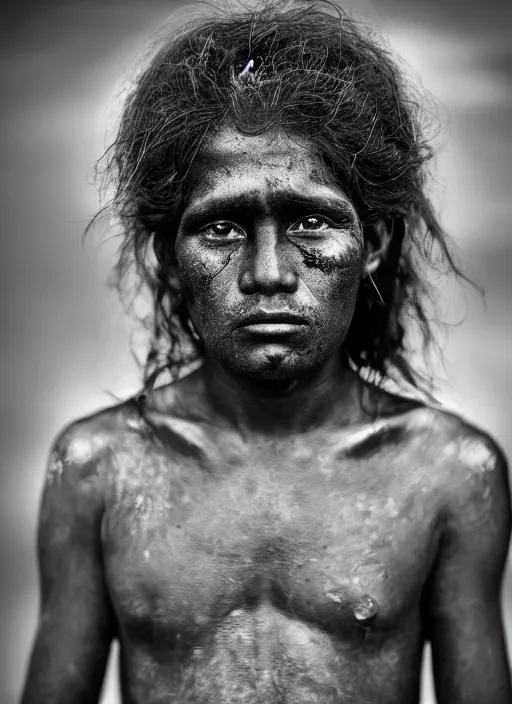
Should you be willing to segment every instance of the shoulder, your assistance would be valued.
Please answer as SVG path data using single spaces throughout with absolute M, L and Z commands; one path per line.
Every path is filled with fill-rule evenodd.
M 80 549 L 84 561 L 91 553 L 89 547 L 97 544 L 105 508 L 106 486 L 109 474 L 108 469 L 111 451 L 115 443 L 115 437 L 126 420 L 130 405 L 121 404 L 73 421 L 60 430 L 51 444 L 39 513 L 38 552 L 42 569 L 46 570 L 72 546 L 73 550 Z
M 192 375 L 180 381 L 158 388 L 147 394 L 140 394 L 72 421 L 59 431 L 51 444 L 46 475 L 46 486 L 70 490 L 83 489 L 108 491 L 108 484 L 115 480 L 120 457 L 124 463 L 127 454 L 138 455 L 142 450 L 147 454 L 148 447 L 158 443 L 158 419 L 163 418 L 193 418 L 200 406 L 197 380 Z
M 486 432 L 456 414 L 437 408 L 422 407 L 414 411 L 411 422 L 416 428 L 419 447 L 426 458 L 425 469 L 429 474 L 439 498 L 446 531 L 474 536 L 479 530 L 481 538 L 495 534 L 497 540 L 505 545 L 510 534 L 511 520 L 510 491 L 507 460 L 499 444 Z
M 381 392 L 378 401 L 378 416 L 385 427 L 389 426 L 401 430 L 398 435 L 403 441 L 403 449 L 416 459 L 414 464 L 420 464 L 431 479 L 448 490 L 452 487 L 461 488 L 461 483 L 468 486 L 498 478 L 506 482 L 507 474 L 507 461 L 499 444 L 486 432 L 457 414 L 445 409 L 440 405 L 429 405 L 417 399 Z
M 396 412 L 390 414 L 390 423 L 400 429 L 399 437 L 402 441 L 402 464 L 406 456 L 408 470 L 415 484 L 433 496 L 440 512 L 446 514 L 458 514 L 469 519 L 473 513 L 482 515 L 483 509 L 492 503 L 496 513 L 505 516 L 510 509 L 510 492 L 507 460 L 502 449 L 495 439 L 485 431 L 457 414 L 436 405 L 430 405 L 405 399 L 403 403 L 395 404 Z
M 137 411 L 136 399 L 130 399 L 124 402 L 105 408 L 70 422 L 57 433 L 51 444 L 48 458 L 45 485 L 46 489 L 57 491 L 93 490 L 100 491 L 107 475 L 105 469 L 123 436 L 131 427 L 135 428 L 140 421 Z
M 436 407 L 420 406 L 411 413 L 410 422 L 415 431 L 415 436 L 434 466 L 438 469 L 439 477 L 447 491 L 476 488 L 497 481 L 506 482 L 508 471 L 507 461 L 503 451 L 495 439 L 486 432 L 455 413 Z

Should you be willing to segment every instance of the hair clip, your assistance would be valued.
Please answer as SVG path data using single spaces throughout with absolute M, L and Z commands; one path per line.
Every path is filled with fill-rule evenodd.
M 246 78 L 254 67 L 254 59 L 250 58 L 241 72 L 239 73 L 238 78 Z

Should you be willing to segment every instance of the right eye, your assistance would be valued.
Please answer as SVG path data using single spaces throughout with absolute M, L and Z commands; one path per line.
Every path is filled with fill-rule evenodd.
M 245 233 L 239 227 L 228 221 L 221 221 L 210 224 L 202 230 L 202 232 L 208 241 L 227 243 L 236 242 L 245 239 Z

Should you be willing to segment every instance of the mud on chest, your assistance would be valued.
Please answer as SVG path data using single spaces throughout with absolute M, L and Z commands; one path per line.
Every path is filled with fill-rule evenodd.
M 233 491 L 227 495 L 218 492 L 192 498 L 183 492 L 181 502 L 170 502 L 163 493 L 136 494 L 131 507 L 124 507 L 104 530 L 107 578 L 118 616 L 128 628 L 172 641 L 177 637 L 195 639 L 238 609 L 253 609 L 265 601 L 288 615 L 327 631 L 339 633 L 378 631 L 395 627 L 407 612 L 418 605 L 429 559 L 429 542 L 425 531 L 422 540 L 410 537 L 422 534 L 411 530 L 410 520 L 385 503 L 372 513 L 367 503 L 357 506 L 357 501 L 341 502 L 338 496 L 299 505 L 285 494 L 265 501 Z

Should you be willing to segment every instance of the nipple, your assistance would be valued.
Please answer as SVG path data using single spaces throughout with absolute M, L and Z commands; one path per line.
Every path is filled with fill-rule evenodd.
M 376 600 L 368 594 L 365 594 L 359 598 L 353 607 L 353 614 L 358 621 L 365 621 L 370 619 L 376 615 L 378 611 L 378 604 Z

